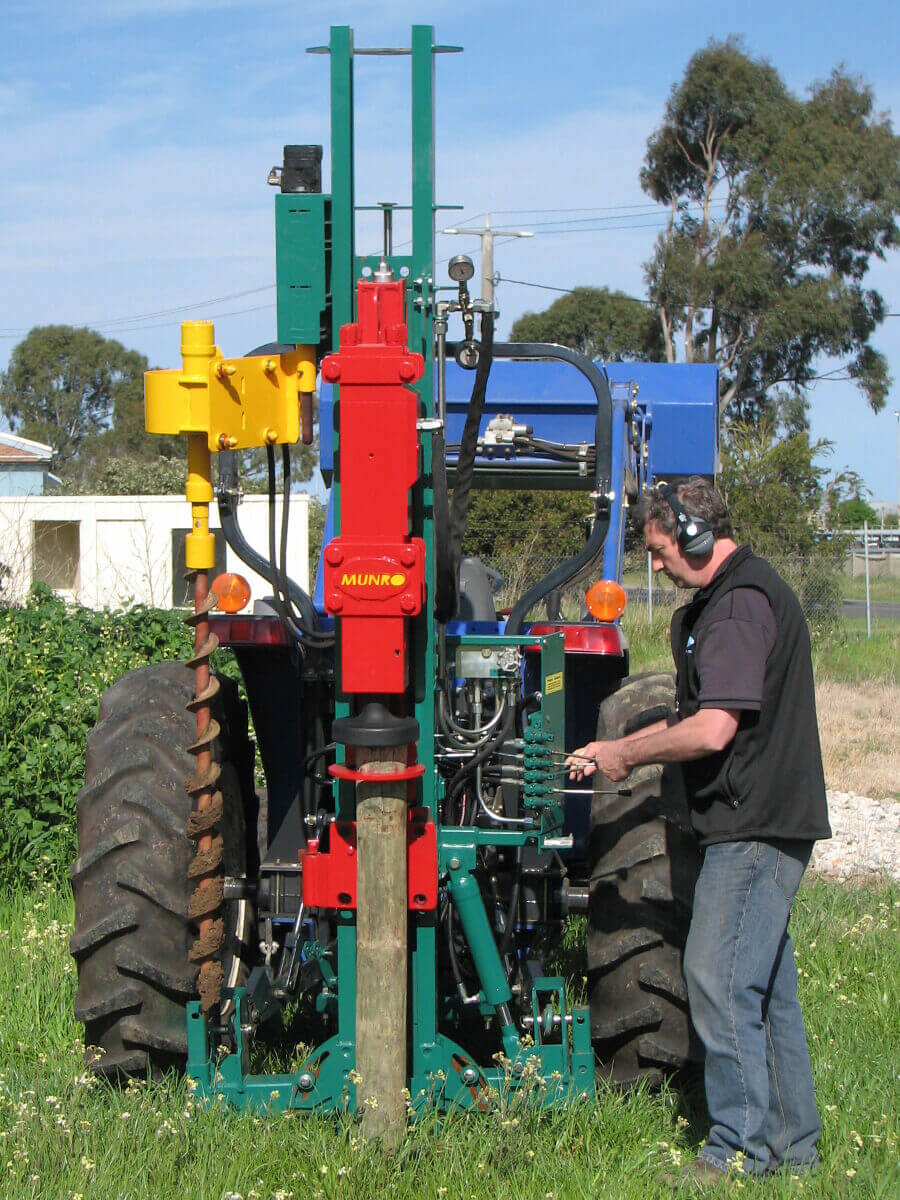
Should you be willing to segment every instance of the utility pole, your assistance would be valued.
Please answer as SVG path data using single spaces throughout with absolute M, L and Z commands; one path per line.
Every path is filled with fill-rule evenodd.
M 494 295 L 494 238 L 498 236 L 516 238 L 526 238 L 535 236 L 532 231 L 494 229 L 491 224 L 491 214 L 486 214 L 484 227 L 480 229 L 454 227 L 442 230 L 442 234 L 479 236 L 481 241 L 482 292 L 481 298 L 493 305 Z

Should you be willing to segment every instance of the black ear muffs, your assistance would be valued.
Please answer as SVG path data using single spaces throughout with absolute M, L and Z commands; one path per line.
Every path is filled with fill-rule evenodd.
M 675 495 L 674 490 L 669 484 L 659 485 L 658 491 L 666 500 L 676 517 L 676 541 L 686 556 L 700 558 L 708 555 L 713 551 L 714 537 L 710 524 L 700 518 L 689 516 Z

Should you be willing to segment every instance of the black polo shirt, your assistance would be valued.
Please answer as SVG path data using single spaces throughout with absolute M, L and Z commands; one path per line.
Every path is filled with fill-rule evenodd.
M 758 711 L 761 705 L 766 662 L 775 642 L 776 628 L 774 613 L 765 594 L 755 588 L 739 587 L 727 593 L 711 606 L 705 624 L 705 636 L 694 650 L 700 685 L 699 708 L 718 708 Z

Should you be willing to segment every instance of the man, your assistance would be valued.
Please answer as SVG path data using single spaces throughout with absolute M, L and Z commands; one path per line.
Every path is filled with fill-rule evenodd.
M 589 743 L 568 759 L 571 778 L 582 778 L 598 769 L 612 781 L 622 781 L 637 765 L 683 762 L 693 826 L 704 853 L 683 961 L 691 1016 L 705 1050 L 705 1086 L 712 1127 L 699 1155 L 674 1182 L 698 1186 L 718 1182 L 730 1168 L 758 1176 L 783 1167 L 799 1173 L 815 1167 L 820 1132 L 788 924 L 792 902 L 816 839 L 830 837 L 815 707 L 809 635 L 797 597 L 768 564 L 735 542 L 727 509 L 711 484 L 697 476 L 673 488 L 663 487 L 645 496 L 635 512 L 654 570 L 696 594 L 672 618 L 671 639 L 676 668 L 676 715 L 623 739 Z

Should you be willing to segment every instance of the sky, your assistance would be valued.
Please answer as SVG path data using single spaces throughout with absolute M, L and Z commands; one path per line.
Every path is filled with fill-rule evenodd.
M 17 342 L 35 325 L 66 323 L 89 326 L 146 354 L 152 366 L 179 366 L 179 322 L 211 318 L 225 355 L 239 355 L 274 337 L 274 203 L 265 179 L 285 143 L 329 143 L 328 59 L 304 54 L 306 47 L 327 42 L 330 24 L 351 24 L 358 45 L 407 45 L 412 22 L 434 24 L 437 41 L 466 49 L 437 59 L 437 202 L 465 206 L 441 223 L 478 226 L 489 212 L 496 227 L 533 231 L 533 238 L 496 242 L 495 267 L 505 279 L 497 288 L 501 337 L 523 311 L 544 309 L 558 294 L 545 289 L 603 285 L 643 295 L 643 269 L 664 218 L 641 191 L 638 178 L 647 138 L 659 123 L 667 96 L 692 54 L 709 39 L 741 34 L 750 53 L 767 56 L 798 95 L 840 63 L 872 84 L 878 108 L 900 114 L 900 23 L 883 0 L 759 0 L 753 5 L 704 0 L 571 0 L 567 3 L 381 0 L 2 0 L 0 7 L 0 370 Z M 836 443 L 825 465 L 857 470 L 876 499 L 896 503 L 900 482 L 900 318 L 892 317 L 873 338 L 897 380 L 882 414 L 875 415 L 847 382 L 820 382 L 811 394 L 812 433 Z M 409 200 L 408 58 L 365 59 L 356 66 L 357 204 Z M 884 296 L 889 312 L 900 313 L 900 254 L 873 265 L 867 282 Z M 478 261 L 478 238 L 444 236 L 438 239 L 439 280 L 449 255 L 467 251 Z M 376 230 L 360 221 L 358 252 L 378 250 Z

